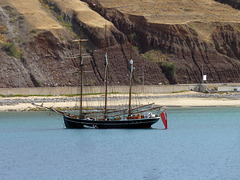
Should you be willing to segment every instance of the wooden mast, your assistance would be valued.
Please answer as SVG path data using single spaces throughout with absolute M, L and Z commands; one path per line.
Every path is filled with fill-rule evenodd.
M 132 87 L 132 79 L 133 67 L 132 52 L 132 34 L 130 34 L 130 40 L 131 44 L 130 51 L 130 67 L 131 65 L 130 69 L 131 67 L 130 72 L 130 81 L 129 96 L 129 107 L 128 116 L 131 116 L 131 101 Z
M 83 90 L 83 61 L 84 57 L 82 56 L 81 43 L 81 39 L 79 42 L 80 56 L 80 82 L 81 80 L 80 84 L 81 82 L 80 93 L 80 112 L 79 117 L 81 118 L 83 117 L 82 110 L 82 104 Z
M 104 81 L 105 89 L 105 108 L 104 115 L 104 119 L 107 119 L 107 89 L 108 85 L 107 87 L 108 81 L 108 65 L 107 50 L 107 46 L 106 31 L 106 22 L 105 24 L 105 58 L 106 62 L 104 63 L 106 63 L 105 68 L 105 77 Z
M 83 116 L 82 110 L 83 108 L 82 101 L 83 103 L 83 64 L 84 56 L 82 54 L 82 47 L 81 42 L 85 42 L 89 40 L 85 39 L 80 39 L 78 40 L 73 40 L 74 42 L 78 42 L 79 44 L 79 54 L 80 64 L 79 68 L 80 72 L 80 107 L 79 118 L 82 118 Z

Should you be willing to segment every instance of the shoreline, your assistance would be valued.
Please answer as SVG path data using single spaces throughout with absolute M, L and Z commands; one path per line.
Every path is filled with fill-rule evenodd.
M 179 108 L 192 107 L 240 107 L 240 93 L 230 93 L 216 94 L 218 93 L 208 94 L 191 91 L 187 92 L 175 93 L 149 94 L 135 94 L 132 98 L 133 105 L 139 105 L 153 103 L 157 105 L 163 106 L 165 108 L 171 108 L 175 107 Z M 47 107 L 52 107 L 66 109 L 72 109 L 78 105 L 79 97 L 53 96 L 40 96 L 42 97 L 34 96 L 30 96 L 28 97 L 0 97 L 0 112 L 15 111 L 41 111 L 41 109 L 32 104 L 33 103 Z M 83 106 L 88 107 L 104 107 L 104 95 L 88 95 L 84 97 Z M 111 107 L 123 106 L 127 106 L 128 100 L 128 94 L 119 94 L 115 95 L 108 95 L 108 106 Z

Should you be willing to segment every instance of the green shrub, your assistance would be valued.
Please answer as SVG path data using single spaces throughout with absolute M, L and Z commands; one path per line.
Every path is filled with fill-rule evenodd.
M 172 54 L 164 54 L 160 51 L 155 50 L 151 50 L 149 51 L 144 54 L 142 54 L 142 57 L 158 64 L 166 75 L 173 76 L 174 76 L 176 70 L 176 66 L 175 63 L 171 62 L 169 62 L 173 57 L 174 59 L 174 55 Z
M 173 57 L 174 59 L 174 55 L 172 54 L 163 54 L 161 51 L 157 50 L 152 50 L 148 51 L 141 55 L 143 58 L 144 56 L 144 58 L 156 63 L 164 63 L 170 61 Z
M 137 78 L 136 77 L 136 82 L 139 84 L 142 82 L 141 79 Z
M 176 84 L 176 82 L 177 82 L 175 77 L 176 69 L 176 65 L 173 61 L 174 55 L 172 54 L 164 54 L 159 50 L 150 50 L 141 55 L 142 57 L 151 61 L 157 64 L 162 70 L 168 80 L 170 84 Z M 163 83 L 166 84 L 166 83 L 167 82 Z
M 12 42 L 5 42 L 7 43 L 3 43 L 3 47 L 5 51 L 7 54 L 8 55 L 19 59 L 21 55 L 20 51 L 19 51 L 17 46 Z
M 160 63 L 160 66 L 164 71 L 166 75 L 173 76 L 175 75 L 176 68 L 175 63 Z
M 176 71 L 176 67 L 175 63 L 171 62 L 167 62 L 163 63 L 162 62 L 158 63 L 158 64 L 162 70 L 168 80 L 170 84 L 175 84 L 177 83 L 175 75 Z
M 38 32 L 37 29 L 34 29 L 30 31 L 31 33 L 36 34 Z

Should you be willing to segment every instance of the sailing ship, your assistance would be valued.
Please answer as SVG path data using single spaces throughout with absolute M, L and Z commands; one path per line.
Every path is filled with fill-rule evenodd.
M 52 110 L 63 115 L 64 123 L 66 128 L 97 128 L 101 129 L 112 128 L 151 128 L 152 125 L 159 121 L 159 119 L 163 119 L 162 120 L 166 130 L 167 128 L 167 115 L 166 110 L 162 110 L 162 106 L 154 106 L 154 104 L 150 104 L 144 105 L 137 107 L 132 108 L 131 102 L 133 69 L 134 71 L 132 56 L 132 37 L 131 40 L 131 53 L 129 64 L 130 62 L 130 77 L 129 94 L 129 98 L 128 109 L 116 110 L 112 110 L 108 109 L 107 100 L 108 100 L 107 96 L 108 94 L 107 90 L 108 74 L 108 60 L 107 51 L 105 45 L 105 77 L 104 81 L 105 91 L 105 104 L 104 111 L 92 110 L 91 111 L 83 110 L 83 65 L 84 57 L 81 53 L 81 42 L 85 41 L 87 40 L 78 40 L 80 49 L 80 91 L 80 108 L 79 115 L 72 114 L 53 109 Z M 155 114 L 152 112 L 154 110 Z

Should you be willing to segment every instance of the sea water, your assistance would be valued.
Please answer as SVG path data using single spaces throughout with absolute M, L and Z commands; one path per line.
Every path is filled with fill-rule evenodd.
M 229 107 L 213 108 L 184 108 L 168 109 L 168 129 L 164 130 L 162 122 L 155 124 L 152 129 L 109 129 L 105 130 L 95 129 L 65 129 L 63 123 L 62 117 L 48 112 L 0 112 L 0 180 L 43 179 L 52 179 L 111 180 L 133 180 L 184 179 L 240 179 L 240 108 Z

